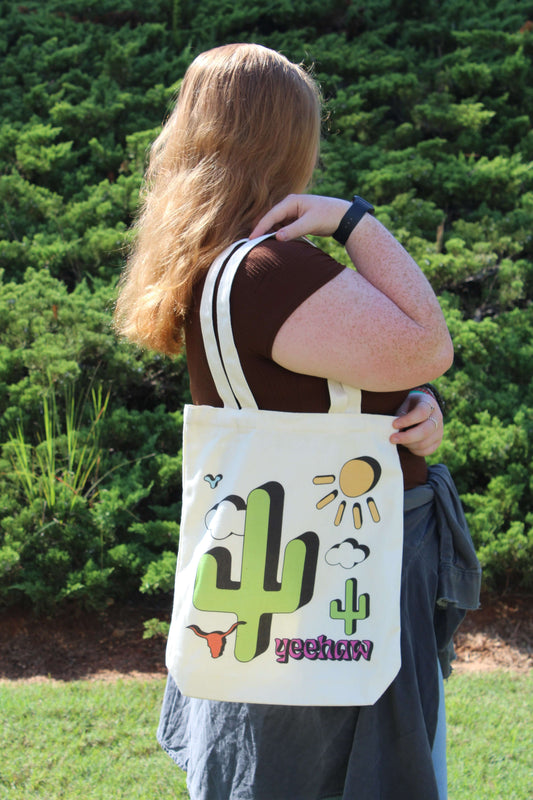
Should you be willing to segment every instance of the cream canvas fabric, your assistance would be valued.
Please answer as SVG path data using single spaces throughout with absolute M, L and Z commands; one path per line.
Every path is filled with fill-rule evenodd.
M 243 256 L 262 239 L 241 241 L 224 252 L 212 265 L 204 288 L 201 311 L 202 328 L 210 369 L 225 407 L 186 406 L 184 416 L 183 504 L 173 614 L 167 649 L 167 667 L 184 695 L 218 700 L 295 705 L 373 705 L 393 680 L 400 667 L 400 583 L 403 534 L 403 480 L 396 448 L 389 443 L 393 417 L 362 414 L 360 391 L 330 382 L 330 414 L 303 414 L 258 410 L 242 371 L 231 331 L 229 304 L 232 280 Z M 222 276 L 216 294 L 214 290 L 219 272 Z M 217 336 L 213 325 L 216 302 Z

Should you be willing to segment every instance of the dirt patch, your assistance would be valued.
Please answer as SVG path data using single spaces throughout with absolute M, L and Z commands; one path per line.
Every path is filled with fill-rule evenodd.
M 499 669 L 523 673 L 529 672 L 533 666 L 533 596 L 507 596 L 500 598 L 484 596 L 477 611 L 468 613 L 464 622 L 456 636 L 455 645 L 458 659 L 453 663 L 456 672 L 483 671 Z
M 60 613 L 50 618 L 36 618 L 32 613 L 19 609 L 7 609 L 0 619 L 0 680 L 50 680 L 65 681 L 84 679 L 159 678 L 166 674 L 164 665 L 165 641 L 161 638 L 143 639 L 144 621 L 154 617 L 164 618 L 161 610 L 132 604 L 109 607 L 105 612 L 83 613 L 75 610 Z
M 147 679 L 160 678 L 165 675 L 164 658 L 165 642 L 162 638 L 143 639 L 143 621 L 153 617 L 165 618 L 161 609 L 137 604 L 123 604 L 99 613 L 63 612 L 51 618 L 37 618 L 29 612 L 18 609 L 4 611 L 0 619 L 0 681 L 22 680 L 26 681 L 91 679 L 106 680 L 140 678 Z M 533 597 L 507 596 L 500 598 L 485 596 L 479 611 L 469 613 L 456 638 L 457 659 L 453 666 L 457 672 L 501 669 L 523 673 L 531 670 L 533 663 Z

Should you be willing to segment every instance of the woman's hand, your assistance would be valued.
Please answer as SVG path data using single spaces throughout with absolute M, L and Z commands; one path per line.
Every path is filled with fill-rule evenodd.
M 350 206 L 350 202 L 340 199 L 320 196 L 291 194 L 275 206 L 257 222 L 249 238 L 256 238 L 280 226 L 276 232 L 276 239 L 286 241 L 307 235 L 329 236 L 335 232 L 342 218 Z
M 443 415 L 436 401 L 429 394 L 414 392 L 409 394 L 398 410 L 398 417 L 394 421 L 392 425 L 400 431 L 392 435 L 390 441 L 394 444 L 404 445 L 414 454 L 420 456 L 426 456 L 435 452 L 441 443 L 443 436 Z

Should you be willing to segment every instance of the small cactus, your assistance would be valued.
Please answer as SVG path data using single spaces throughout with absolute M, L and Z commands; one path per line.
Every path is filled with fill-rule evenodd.
M 335 619 L 344 620 L 345 635 L 352 635 L 356 632 L 357 620 L 362 620 L 368 618 L 370 611 L 370 599 L 367 593 L 361 595 L 358 603 L 357 592 L 357 582 L 356 578 L 351 578 L 346 580 L 345 585 L 345 609 L 342 608 L 342 601 L 339 599 L 332 600 L 330 604 L 330 618 Z

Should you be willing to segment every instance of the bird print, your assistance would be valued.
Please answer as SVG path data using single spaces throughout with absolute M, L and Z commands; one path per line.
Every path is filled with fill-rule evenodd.
M 222 474 L 216 474 L 218 475 L 214 476 L 211 474 L 207 474 L 204 476 L 204 480 L 209 483 L 210 486 L 213 490 L 223 478 Z

